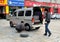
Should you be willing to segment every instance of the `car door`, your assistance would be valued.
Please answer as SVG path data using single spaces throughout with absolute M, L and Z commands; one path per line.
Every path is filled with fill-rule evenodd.
M 32 18 L 33 10 L 25 10 L 25 15 L 24 19 L 25 23 L 31 24 L 32 22 L 31 23 Z
M 13 22 L 13 24 L 17 24 L 17 11 L 13 12 L 13 13 L 10 18 L 11 19 L 9 20 Z
M 24 20 L 24 10 L 20 10 L 19 12 L 18 10 L 18 16 L 17 20 L 18 24 L 20 24 L 22 20 L 23 22 Z

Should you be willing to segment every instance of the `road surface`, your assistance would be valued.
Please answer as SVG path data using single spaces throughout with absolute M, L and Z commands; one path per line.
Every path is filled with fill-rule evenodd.
M 44 23 L 39 30 L 27 32 L 28 31 L 23 31 L 20 33 L 16 33 L 18 32 L 14 29 L 16 28 L 11 28 L 9 25 L 9 21 L 2 19 L 0 19 L 0 42 L 60 42 L 60 20 L 51 20 L 51 22 L 49 26 L 50 31 L 51 29 L 52 35 L 50 37 L 42 35 L 44 34 L 44 32 L 45 28 L 44 27 Z M 24 33 L 29 35 L 29 37 L 24 37 L 26 38 L 20 37 L 20 34 L 24 34 Z

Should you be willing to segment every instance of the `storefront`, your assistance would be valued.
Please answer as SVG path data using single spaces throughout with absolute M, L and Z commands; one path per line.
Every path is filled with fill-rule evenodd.
M 0 0 L 0 18 L 3 19 L 1 18 L 6 18 L 6 13 L 8 12 L 6 12 L 7 0 Z
M 20 8 L 24 7 L 24 0 L 8 0 L 9 12 L 12 13 L 17 9 L 21 9 Z
M 25 7 L 29 7 L 40 6 L 41 8 L 41 10 L 48 9 L 49 10 L 51 14 L 57 13 L 60 14 L 60 4 L 53 3 L 41 2 L 31 1 L 27 0 L 26 2 L 25 0 Z M 42 12 L 44 12 L 43 10 Z M 28 4 L 27 5 L 27 3 L 28 3 Z

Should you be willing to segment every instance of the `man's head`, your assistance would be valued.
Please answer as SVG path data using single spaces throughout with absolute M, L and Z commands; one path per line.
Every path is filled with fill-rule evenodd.
M 45 13 L 48 13 L 48 9 L 45 9 Z

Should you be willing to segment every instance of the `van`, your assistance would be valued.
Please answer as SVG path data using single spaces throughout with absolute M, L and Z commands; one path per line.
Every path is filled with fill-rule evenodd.
M 23 22 L 25 27 L 27 27 L 24 29 L 28 30 L 35 29 L 39 29 L 43 21 L 42 20 L 42 13 L 40 7 L 34 7 L 30 8 L 25 8 L 19 9 L 14 11 L 10 19 L 10 25 L 11 27 L 15 26 L 19 24 L 21 24 L 21 22 Z

